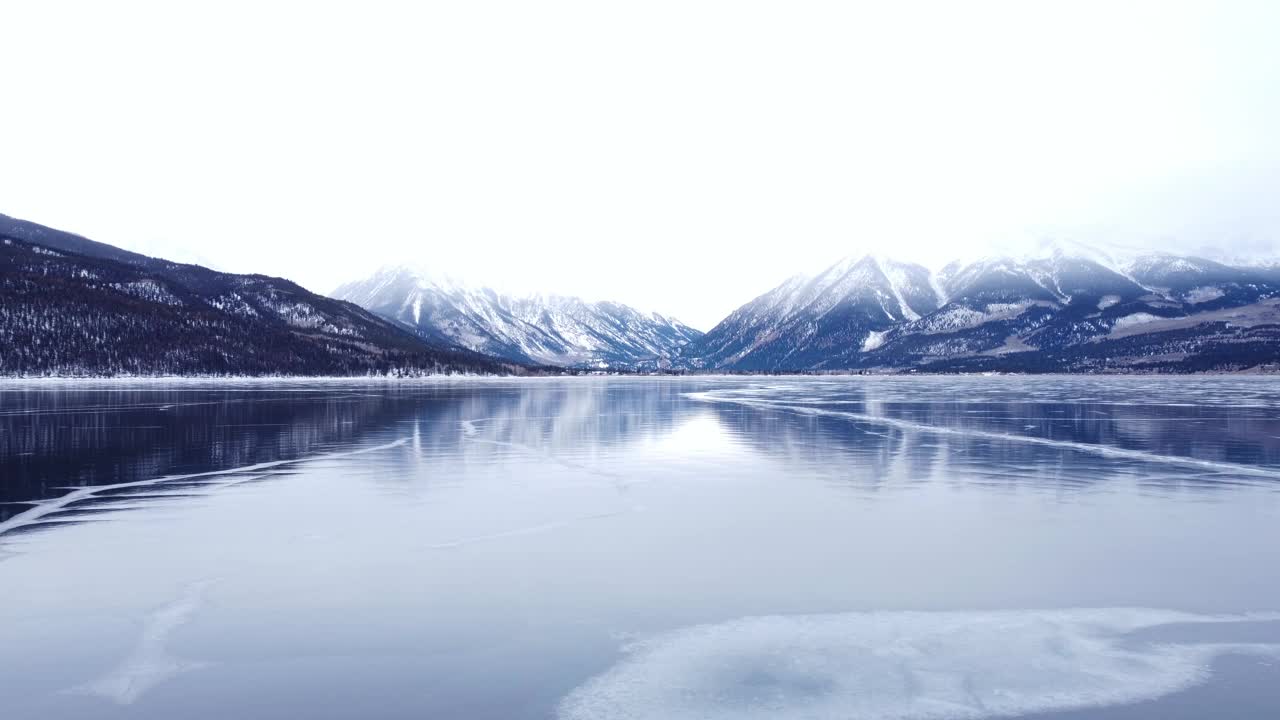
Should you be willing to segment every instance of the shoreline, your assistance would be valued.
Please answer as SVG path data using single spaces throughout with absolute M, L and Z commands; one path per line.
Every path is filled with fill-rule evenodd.
M 451 374 L 397 377 L 385 376 L 255 375 L 236 376 L 214 375 L 65 376 L 0 376 L 0 387 L 21 385 L 156 384 L 259 384 L 276 383 L 299 384 L 421 384 L 477 382 L 625 379 L 642 380 L 664 379 L 672 380 L 779 378 L 837 379 L 956 378 L 1034 378 L 1045 377 L 1101 379 L 1112 378 L 1188 378 L 1193 377 L 1280 378 L 1280 373 L 1260 371 L 1207 371 L 1190 373 L 1014 373 L 1010 372 L 942 373 L 907 372 L 893 373 L 689 373 L 679 374 L 607 373 L 603 374 L 575 373 L 536 375 L 513 375 Z

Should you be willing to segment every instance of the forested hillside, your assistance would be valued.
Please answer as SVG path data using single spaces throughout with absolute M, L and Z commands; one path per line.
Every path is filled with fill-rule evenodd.
M 237 275 L 147 257 L 0 215 L 0 374 L 8 376 L 78 375 L 271 375 L 334 375 L 454 373 L 525 373 L 529 369 L 456 347 L 432 345 L 409 332 L 354 305 L 314 294 L 287 280 L 256 275 Z

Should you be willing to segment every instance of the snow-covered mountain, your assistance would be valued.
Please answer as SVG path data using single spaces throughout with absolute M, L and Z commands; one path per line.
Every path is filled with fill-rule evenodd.
M 588 302 L 571 296 L 511 296 L 486 288 L 473 287 L 447 276 L 400 266 L 383 268 L 367 279 L 345 284 L 331 292 L 333 298 L 349 301 L 412 328 L 425 338 L 447 341 L 483 353 L 517 361 L 567 366 L 663 367 L 685 345 L 701 336 L 701 332 L 657 313 L 645 313 L 615 302 Z
M 851 256 L 812 276 L 797 276 L 741 307 L 705 335 L 673 319 L 612 303 L 557 296 L 513 296 L 403 267 L 386 268 L 365 280 L 341 286 L 327 299 L 281 278 L 224 273 L 134 253 L 0 214 L 0 346 L 0 374 L 242 373 L 353 374 L 392 372 L 530 372 L 522 363 L 638 369 L 753 370 L 993 371 L 1066 372 L 1231 370 L 1280 365 L 1280 263 L 1252 260 L 1247 264 L 1165 253 L 1102 252 L 1080 245 L 1058 244 L 1027 256 L 1001 256 L 952 262 L 936 270 L 879 256 Z
M 796 276 L 737 310 L 685 350 L 685 359 L 693 368 L 772 369 L 799 369 L 843 362 L 860 354 L 863 343 L 900 323 L 911 321 L 935 311 L 940 300 L 928 270 L 922 266 L 895 262 L 870 256 L 847 259 L 812 277 Z
M 430 343 L 399 326 L 356 306 L 315 294 L 288 280 L 266 276 L 231 274 L 143 255 L 0 214 L 0 376 L 60 375 L 265 374 L 330 375 L 447 372 L 518 373 L 528 370 L 445 343 Z
M 1058 246 L 1032 257 L 996 257 L 948 264 L 936 273 L 917 265 L 871 256 L 848 258 L 812 277 L 795 277 L 737 310 L 682 353 L 678 365 L 698 369 L 765 370 L 880 369 L 1077 371 L 1116 369 L 1188 370 L 1255 366 L 1280 360 L 1280 272 L 1265 266 L 1231 266 L 1201 258 L 1161 254 L 1136 255 L 1123 258 L 1079 248 Z

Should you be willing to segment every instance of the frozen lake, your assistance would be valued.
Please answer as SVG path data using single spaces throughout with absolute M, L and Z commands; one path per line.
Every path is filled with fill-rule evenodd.
M 895 378 L 538 379 L 521 381 L 0 384 L 0 707 L 6 719 L 124 718 L 738 719 L 822 720 L 1023 717 L 1066 719 L 1275 718 L 1280 705 L 1280 382 L 1258 378 Z

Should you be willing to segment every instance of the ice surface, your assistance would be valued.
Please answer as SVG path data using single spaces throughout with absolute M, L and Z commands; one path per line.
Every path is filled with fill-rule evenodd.
M 708 391 L 686 393 L 689 398 L 711 403 L 723 402 L 749 406 L 778 409 L 805 415 L 819 415 L 845 419 L 850 421 L 873 423 L 896 428 L 946 435 L 1020 443 L 1066 449 L 1111 458 L 1123 458 L 1138 461 L 1237 473 L 1272 478 L 1280 478 L 1280 470 L 1264 466 L 1171 455 L 1087 442 L 1083 442 L 962 427 L 943 426 L 868 413 L 851 412 L 757 398 L 753 396 L 760 393 L 739 390 L 726 392 Z M 767 393 L 769 388 L 761 388 L 762 393 Z
M 452 549 L 485 542 L 535 534 L 567 527 L 578 522 L 612 518 L 637 510 L 633 509 L 597 513 L 561 520 L 554 521 L 446 541 L 430 544 L 425 547 L 433 550 Z
M 764 377 L 487 379 L 467 382 L 281 382 L 32 388 L 6 394 L 0 436 L 19 482 L 7 499 L 46 502 L 0 538 L 0 642 L 0 677 L 10 687 L 5 720 L 93 717 L 175 718 L 364 717 L 394 698 L 382 716 L 546 720 L 576 708 L 577 717 L 863 717 L 994 713 L 1000 688 L 1038 707 L 1106 694 L 1116 656 L 1138 663 L 1143 687 L 1172 685 L 1164 651 L 1140 644 L 1157 641 L 1276 642 L 1280 622 L 1157 628 L 1126 635 L 1068 612 L 1070 620 L 1001 618 L 997 608 L 1171 607 L 1211 614 L 1280 607 L 1280 536 L 1280 385 L 1261 377 Z M 1195 704 L 1225 718 L 1272 718 L 1278 666 L 1238 656 L 1219 662 L 1193 663 L 1214 673 L 1201 687 L 1113 713 L 1156 720 Z M 1053 664 L 993 688 L 996 671 L 1056 662 L 1051 646 L 1084 636 L 1071 662 L 1102 676 L 1057 678 Z M 963 611 L 951 630 L 911 620 L 905 610 Z M 872 610 L 896 631 L 883 643 L 869 620 L 818 614 Z M 60 484 L 141 481 L 113 489 L 80 488 L 66 501 L 41 478 Z M 219 578 L 184 614 L 183 588 L 201 578 Z M 972 709 L 960 681 L 967 672 L 987 710 Z M 295 457 L 305 461 L 250 469 L 258 461 Z M 134 428 L 172 422 L 173 435 Z M 853 692 L 868 702 L 836 713 Z M 617 653 L 639 631 L 647 642 Z M 178 478 L 235 466 L 231 473 Z
M 386 444 L 350 451 L 322 454 L 293 459 L 272 461 L 223 470 L 167 476 L 131 482 L 77 488 L 60 497 L 40 502 L 26 512 L 20 513 L 0 523 L 0 536 L 23 527 L 38 523 L 46 516 L 67 507 L 74 502 L 100 496 L 105 493 L 125 488 L 156 486 L 196 478 L 238 475 L 259 470 L 317 460 L 336 459 L 395 448 L 407 444 L 411 438 L 403 438 Z M 244 480 L 234 480 L 226 484 L 239 484 Z
M 203 597 L 211 581 L 200 581 L 187 586 L 175 601 L 159 609 L 148 618 L 135 648 L 122 663 L 94 681 L 67 691 L 71 693 L 97 695 L 124 705 L 131 704 L 152 688 L 177 675 L 203 667 L 205 663 L 189 661 L 174 656 L 167 649 L 168 637 L 182 625 L 186 624 L 203 603 Z
M 1074 609 L 976 612 L 886 612 L 754 617 L 678 630 L 629 646 L 624 661 L 571 692 L 559 705 L 561 720 L 750 720 L 758 717 L 773 720 L 953 720 L 1004 717 L 1045 711 L 1113 705 L 1157 698 L 1206 680 L 1214 657 L 1232 652 L 1280 655 L 1280 646 L 1256 644 L 1138 644 L 1125 637 L 1134 630 L 1166 624 L 1244 621 L 1268 616 L 1207 616 L 1153 609 Z

